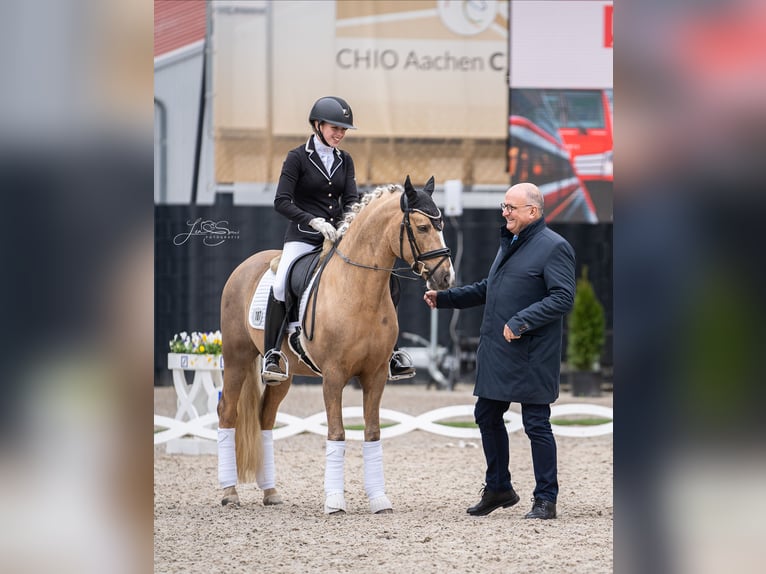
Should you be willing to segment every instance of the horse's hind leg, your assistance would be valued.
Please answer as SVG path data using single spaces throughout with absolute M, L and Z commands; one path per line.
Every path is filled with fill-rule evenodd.
M 265 506 L 282 504 L 283 501 L 276 488 L 275 467 L 273 443 L 273 431 L 279 406 L 285 397 L 290 387 L 292 380 L 292 376 L 279 385 L 267 385 L 263 394 L 262 410 L 260 416 L 263 444 L 263 463 L 256 482 L 263 491 L 263 502 Z
M 237 478 L 235 431 L 237 420 L 237 406 L 244 382 L 247 376 L 247 367 L 235 361 L 231 360 L 226 362 L 226 367 L 224 371 L 224 383 L 220 399 L 217 407 L 219 420 L 218 437 L 218 474 L 219 484 L 224 491 L 222 501 L 222 505 L 240 506 L 240 500 L 236 490 Z

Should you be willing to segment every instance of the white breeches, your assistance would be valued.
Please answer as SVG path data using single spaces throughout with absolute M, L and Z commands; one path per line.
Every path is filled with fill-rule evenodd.
M 284 244 L 280 261 L 273 286 L 274 297 L 278 300 L 284 302 L 285 300 L 285 282 L 287 273 L 292 262 L 298 257 L 315 249 L 317 246 L 312 244 L 295 241 L 291 241 Z

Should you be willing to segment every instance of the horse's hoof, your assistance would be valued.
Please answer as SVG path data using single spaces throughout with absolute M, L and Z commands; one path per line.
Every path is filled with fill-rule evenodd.
M 224 489 L 224 496 L 221 502 L 222 506 L 227 506 L 240 507 L 240 500 L 234 486 L 231 486 Z
M 370 499 L 370 509 L 373 514 L 378 514 L 393 513 L 392 506 L 390 501 L 384 493 L 383 495 Z
M 330 514 L 346 513 L 346 505 L 343 492 L 329 494 L 327 497 L 324 506 L 324 513 L 329 515 Z
M 264 491 L 263 502 L 264 506 L 278 505 L 283 504 L 283 500 L 281 496 L 277 493 L 276 489 L 268 489 Z

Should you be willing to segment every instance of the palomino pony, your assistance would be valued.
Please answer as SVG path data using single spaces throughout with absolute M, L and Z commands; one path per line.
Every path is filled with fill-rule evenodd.
M 432 176 L 422 191 L 413 189 L 408 175 L 404 188 L 398 185 L 380 187 L 363 197 L 345 218 L 341 239 L 334 246 L 326 242 L 321 258 L 327 262 L 307 303 L 301 342 L 311 360 L 321 371 L 327 426 L 324 511 L 328 514 L 345 511 L 343 463 L 345 448 L 345 434 L 342 417 L 342 391 L 349 380 L 357 376 L 363 392 L 364 432 L 363 456 L 365 488 L 372 513 L 392 513 L 392 505 L 385 493 L 380 435 L 379 407 L 388 374 L 388 364 L 398 333 L 398 322 L 389 287 L 390 277 L 397 257 L 406 261 L 431 289 L 446 289 L 455 282 L 450 253 L 444 243 L 441 214 L 432 199 L 434 184 Z M 261 396 L 260 359 L 263 353 L 263 330 L 254 328 L 249 321 L 249 306 L 261 277 L 271 269 L 280 252 L 272 250 L 254 254 L 233 270 L 222 293 L 221 322 L 225 368 L 223 390 L 219 403 L 218 458 L 219 485 L 225 490 L 222 504 L 239 504 L 236 482 L 256 482 L 264 492 L 263 505 L 281 504 L 282 500 L 276 489 L 272 435 L 278 408 L 290 388 L 293 375 L 318 376 L 295 356 L 284 337 L 283 351 L 289 360 L 289 378 L 280 384 L 266 387 Z

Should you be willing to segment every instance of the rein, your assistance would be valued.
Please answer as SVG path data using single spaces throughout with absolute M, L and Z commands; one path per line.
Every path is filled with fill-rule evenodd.
M 410 222 L 410 212 L 417 211 L 430 219 L 433 226 L 437 231 L 441 231 L 441 212 L 437 215 L 431 215 L 418 209 L 410 208 L 405 194 L 403 192 L 400 205 L 404 213 L 400 227 L 400 251 L 399 258 L 404 260 L 404 240 L 405 230 L 413 259 L 413 264 L 409 267 L 385 268 L 358 263 L 352 260 L 338 249 L 342 237 L 336 241 L 320 266 L 308 296 L 307 304 L 313 300 L 313 306 L 311 316 L 311 331 L 306 330 L 306 315 L 303 319 L 303 331 L 308 341 L 313 340 L 315 324 L 316 303 L 321 275 L 332 256 L 336 254 L 347 264 L 357 267 L 371 270 L 388 272 L 399 278 L 411 280 L 416 280 L 427 272 L 429 276 L 450 257 L 451 252 L 449 248 L 445 247 L 423 253 L 418 246 Z M 424 262 L 435 258 L 440 258 L 432 270 Z M 399 272 L 411 270 L 418 277 L 403 276 Z
M 384 271 L 389 272 L 400 278 L 410 280 L 416 280 L 419 278 L 399 274 L 399 272 L 410 270 L 415 271 L 410 267 L 383 268 L 375 266 L 371 266 L 355 262 L 344 254 L 336 247 L 335 252 L 344 262 L 350 265 L 375 271 Z
M 313 303 L 311 321 L 311 329 L 309 332 L 306 327 L 306 317 L 304 314 L 302 328 L 307 340 L 312 341 L 314 336 L 314 331 L 316 323 L 315 319 L 316 309 L 316 300 L 318 296 L 319 283 L 324 270 L 331 257 L 337 250 L 337 244 L 333 244 L 333 245 L 329 252 L 324 259 L 316 273 L 316 276 L 313 282 L 307 298 L 307 306 L 313 299 Z
M 435 216 L 416 209 L 410 208 L 405 194 L 403 192 L 400 205 L 404 213 L 400 227 L 400 251 L 399 258 L 404 260 L 404 235 L 406 230 L 408 242 L 413 258 L 413 264 L 409 267 L 384 268 L 362 264 L 353 261 L 345 255 L 335 246 L 335 251 L 344 262 L 350 265 L 375 271 L 384 271 L 389 272 L 402 279 L 416 280 L 416 277 L 401 275 L 400 272 L 410 270 L 420 279 L 425 271 L 430 275 L 450 257 L 451 252 L 449 248 L 445 247 L 422 253 L 416 242 L 410 221 L 410 212 L 417 211 L 430 219 L 433 226 L 437 231 L 441 231 L 441 213 Z M 439 258 L 438 263 L 430 270 L 424 261 Z

